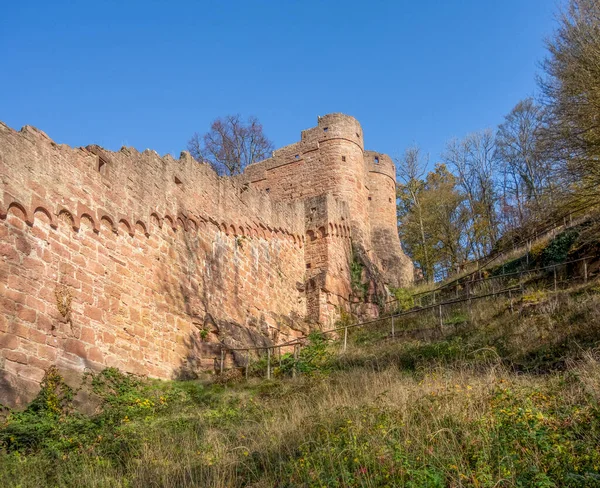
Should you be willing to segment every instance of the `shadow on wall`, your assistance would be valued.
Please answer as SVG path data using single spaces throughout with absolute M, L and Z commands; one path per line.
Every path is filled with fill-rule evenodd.
M 278 331 L 268 327 L 264 314 L 258 319 L 252 316 L 248 317 L 245 326 L 234 321 L 225 319 L 223 309 L 227 305 L 222 301 L 227 300 L 230 306 L 241 303 L 238 294 L 240 277 L 238 267 L 233 263 L 227 271 L 233 271 L 232 281 L 230 287 L 224 271 L 227 251 L 226 245 L 217 238 L 214 242 L 200 237 L 199 232 L 179 232 L 170 238 L 168 253 L 176 257 L 175 263 L 161 262 L 158 275 L 161 285 L 160 291 L 173 313 L 184 315 L 191 328 L 183 340 L 184 353 L 177 368 L 173 372 L 173 379 L 192 379 L 197 377 L 200 371 L 215 370 L 215 358 L 220 358 L 221 344 L 230 348 L 249 347 L 265 347 L 273 345 L 278 339 Z M 234 351 L 231 358 L 236 364 L 245 364 L 246 352 Z M 216 230 L 218 236 L 221 229 L 212 229 L 205 234 L 211 234 Z

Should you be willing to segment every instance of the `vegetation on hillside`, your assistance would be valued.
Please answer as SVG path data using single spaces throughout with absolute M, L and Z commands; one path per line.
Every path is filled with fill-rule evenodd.
M 559 14 L 557 31 L 547 43 L 548 52 L 539 81 L 542 96 L 538 100 L 527 98 L 517 103 L 495 130 L 486 129 L 449 142 L 439 164 L 431 171 L 427 172 L 428 161 L 418 147 L 410 147 L 398 161 L 398 214 L 402 242 L 426 281 L 438 281 L 461 271 L 470 260 L 478 260 L 506 246 L 510 247 L 536 227 L 540 229 L 598 203 L 600 140 L 598 117 L 600 109 L 600 2 L 596 0 L 571 0 Z
M 284 365 L 273 380 L 253 379 L 226 384 L 195 381 L 165 382 L 124 374 L 113 368 L 85 376 L 83 390 L 97 407 L 93 414 L 80 413 L 72 402 L 80 393 L 66 386 L 56 370 L 49 370 L 37 399 L 24 411 L 7 411 L 0 427 L 0 485 L 5 486 L 83 486 L 109 487 L 186 486 L 229 487 L 471 486 L 476 487 L 521 486 L 600 486 L 600 358 L 595 349 L 600 343 L 600 285 L 591 283 L 563 292 L 526 296 L 519 321 L 502 301 L 479 303 L 468 317 L 448 318 L 444 334 L 428 342 L 409 338 L 384 342 L 370 329 L 352 331 L 347 352 L 341 354 L 339 342 L 327 343 L 316 333 L 300 359 L 303 373 L 293 380 Z

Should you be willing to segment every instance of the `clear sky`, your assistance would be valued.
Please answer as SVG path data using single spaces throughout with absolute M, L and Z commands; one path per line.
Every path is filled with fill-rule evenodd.
M 277 147 L 297 141 L 301 130 L 316 125 L 317 115 L 341 111 L 357 117 L 362 124 L 367 148 L 398 155 L 410 144 L 419 143 L 436 161 L 447 140 L 483 128 L 496 126 L 517 101 L 536 92 L 535 75 L 545 53 L 543 39 L 552 33 L 558 0 L 506 0 L 268 1 L 254 0 L 216 1 L 93 1 L 4 1 L 0 15 L 0 120 L 17 129 L 24 125 L 36 125 L 56 141 L 78 147 L 95 143 L 116 151 L 123 145 L 178 155 L 194 131 L 204 132 L 215 117 L 232 113 L 257 116 Z

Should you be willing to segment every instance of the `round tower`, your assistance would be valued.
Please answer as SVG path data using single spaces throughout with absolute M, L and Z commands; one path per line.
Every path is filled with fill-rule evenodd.
M 333 113 L 318 118 L 318 126 L 303 133 L 303 140 L 317 136 L 320 157 L 319 174 L 320 184 L 324 193 L 328 192 L 348 203 L 350 214 L 350 223 L 353 241 L 362 244 L 367 250 L 370 246 L 370 235 L 367 178 L 363 157 L 364 147 L 363 133 L 359 122 L 353 117 L 339 113 Z
M 371 241 L 373 250 L 380 260 L 385 281 L 390 285 L 396 287 L 405 286 L 411 283 L 413 279 L 413 265 L 409 258 L 403 252 L 399 240 L 397 223 L 396 202 L 396 187 L 395 166 L 390 157 L 384 154 L 371 151 L 364 151 L 365 166 L 368 173 L 369 199 L 369 210 L 371 229 Z

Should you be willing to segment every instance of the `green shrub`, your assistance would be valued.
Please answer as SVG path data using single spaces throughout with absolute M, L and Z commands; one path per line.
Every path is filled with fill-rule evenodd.
M 570 229 L 559 234 L 545 247 L 542 253 L 542 261 L 544 266 L 548 266 L 554 264 L 558 264 L 566 261 L 569 252 L 571 248 L 576 241 L 579 235 L 579 231 L 575 229 Z
M 398 311 L 406 311 L 411 309 L 415 307 L 413 295 L 409 289 L 403 288 L 391 288 L 390 290 L 396 299 L 397 303 Z

